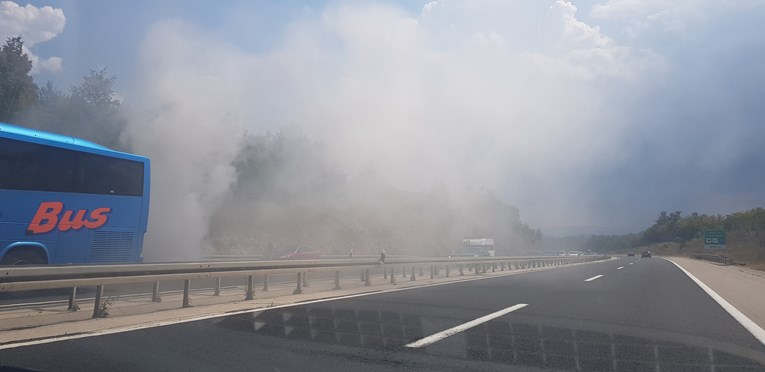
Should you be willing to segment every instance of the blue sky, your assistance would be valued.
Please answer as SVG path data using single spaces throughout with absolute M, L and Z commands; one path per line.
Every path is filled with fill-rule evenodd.
M 389 182 L 410 189 L 426 189 L 443 185 L 487 187 L 518 208 L 526 222 L 549 232 L 632 232 L 650 225 L 660 210 L 709 213 L 726 213 L 765 205 L 765 109 L 761 103 L 765 97 L 764 1 L 754 0 L 727 2 L 708 0 L 465 1 L 229 1 L 217 3 L 196 1 L 34 1 L 32 6 L 58 8 L 67 19 L 62 31 L 54 29 L 55 11 L 49 20 L 19 24 L 24 31 L 51 28 L 56 37 L 35 37 L 30 51 L 42 61 L 35 76 L 39 84 L 50 78 L 62 90 L 93 68 L 106 67 L 119 78 L 118 88 L 136 123 L 127 137 L 160 164 L 178 162 L 169 150 L 181 150 L 198 140 L 197 162 L 215 159 L 208 172 L 228 172 L 213 164 L 226 164 L 236 150 L 235 133 L 264 131 L 294 125 L 330 146 L 350 174 L 371 165 Z M 225 194 L 229 180 L 221 184 L 208 184 L 188 190 L 201 204 Z M 199 139 L 190 135 L 169 139 L 190 126 L 200 131 Z M 205 147 L 207 143 L 225 144 L 232 152 Z M 0 32 L 13 33 L 16 29 L 0 27 Z

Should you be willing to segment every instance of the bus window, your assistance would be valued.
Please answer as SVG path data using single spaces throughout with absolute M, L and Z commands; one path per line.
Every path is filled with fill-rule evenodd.
M 112 158 L 90 154 L 81 153 L 79 157 L 78 169 L 83 188 L 81 192 L 93 194 L 119 195 L 138 196 L 143 195 L 144 173 L 143 163 L 128 160 Z
M 0 138 L 0 188 L 8 189 L 114 195 L 143 196 L 144 172 L 143 163 L 134 161 L 103 156 L 8 139 Z

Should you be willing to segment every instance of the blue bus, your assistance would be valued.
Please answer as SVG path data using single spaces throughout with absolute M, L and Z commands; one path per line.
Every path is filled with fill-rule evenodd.
M 150 163 L 148 158 L 112 150 L 86 140 L 0 123 L 0 265 L 19 265 L 103 263 L 133 263 L 142 261 L 142 245 L 148 223 L 150 180 Z

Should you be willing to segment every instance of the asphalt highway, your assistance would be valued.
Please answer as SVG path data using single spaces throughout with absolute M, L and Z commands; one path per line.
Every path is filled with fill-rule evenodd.
M 630 258 L 446 285 L 440 285 L 281 308 L 127 332 L 0 350 L 0 365 L 8 369 L 94 371 L 334 371 L 555 370 L 596 371 L 765 371 L 765 346 L 671 262 L 657 258 Z

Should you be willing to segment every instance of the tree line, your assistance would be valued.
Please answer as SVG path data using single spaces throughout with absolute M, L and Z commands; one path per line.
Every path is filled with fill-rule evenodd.
M 238 176 L 235 188 L 227 200 L 223 202 L 213 219 L 211 234 L 219 253 L 249 253 L 272 255 L 287 247 L 310 246 L 328 254 L 374 254 L 381 250 L 393 254 L 443 256 L 460 249 L 464 238 L 494 238 L 498 255 L 525 254 L 541 249 L 542 232 L 527 225 L 521 220 L 518 210 L 495 197 L 491 192 L 478 187 L 455 191 L 443 187 L 419 192 L 401 190 L 379 178 L 372 167 L 352 177 L 343 172 L 324 144 L 303 136 L 277 132 L 247 136 L 245 146 L 234 163 Z
M 28 55 L 24 53 L 22 36 L 9 38 L 0 50 L 0 121 L 18 124 L 30 128 L 65 134 L 86 139 L 119 150 L 128 150 L 119 140 L 121 133 L 127 124 L 127 118 L 121 110 L 121 103 L 115 97 L 114 86 L 117 76 L 109 76 L 106 68 L 98 70 L 91 70 L 83 77 L 81 82 L 70 87 L 68 91 L 59 91 L 49 80 L 43 87 L 38 87 L 30 75 L 32 63 Z
M 727 215 L 715 214 L 710 215 L 695 213 L 685 216 L 679 211 L 669 212 L 664 211 L 660 212 L 654 224 L 641 232 L 633 234 L 617 235 L 594 235 L 587 237 L 573 237 L 559 239 L 563 242 L 581 249 L 588 249 L 600 252 L 619 251 L 668 242 L 678 243 L 682 246 L 695 239 L 701 239 L 705 230 L 724 230 L 728 232 L 742 232 L 758 237 L 765 232 L 765 208 L 755 208 L 750 210 L 732 213 Z

